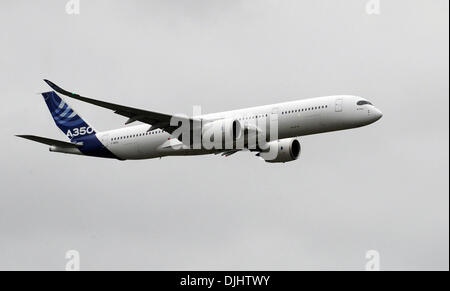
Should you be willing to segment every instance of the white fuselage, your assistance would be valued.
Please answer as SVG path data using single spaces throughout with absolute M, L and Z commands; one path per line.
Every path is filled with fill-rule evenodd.
M 366 100 L 360 97 L 344 95 L 346 96 L 328 96 L 275 104 L 196 116 L 202 120 L 233 119 L 238 120 L 242 124 L 254 122 L 261 118 L 269 120 L 276 115 L 278 119 L 278 139 L 288 138 L 321 133 L 365 126 L 374 122 L 381 118 L 381 112 L 371 104 L 357 105 L 357 101 Z M 111 130 L 97 133 L 97 137 L 107 149 L 121 159 L 146 159 L 167 156 L 210 154 L 217 151 L 211 150 L 200 150 L 181 148 L 177 149 L 171 146 L 179 141 L 173 138 L 171 134 L 161 130 L 155 130 L 148 132 L 149 124 L 140 125 Z

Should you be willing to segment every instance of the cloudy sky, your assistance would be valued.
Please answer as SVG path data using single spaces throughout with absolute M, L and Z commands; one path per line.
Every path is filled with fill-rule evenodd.
M 175 270 L 203 269 L 264 270 L 364 270 L 367 250 L 377 250 L 381 257 L 381 268 L 386 270 L 449 269 L 449 263 L 449 81 L 449 2 L 445 0 L 380 0 L 380 15 L 368 15 L 365 0 L 274 1 L 259 0 L 120 1 L 80 0 L 80 15 L 67 15 L 64 0 L 3 0 L 0 4 L 0 83 L 2 105 L 0 109 L 1 134 L 0 153 L 0 269 L 65 269 L 65 252 L 74 248 L 80 252 L 82 270 Z M 92 97 L 132 106 L 169 113 L 192 113 L 192 105 L 201 105 L 205 113 L 327 95 L 350 94 L 366 97 L 384 112 L 384 118 L 365 128 L 300 138 L 304 152 L 298 161 L 281 165 L 264 163 L 248 153 L 239 153 L 228 158 L 214 156 L 194 157 L 173 157 L 154 160 L 120 162 L 50 153 L 45 146 L 14 138 L 14 134 L 34 134 L 60 139 L 66 138 L 55 126 L 39 92 L 49 90 L 42 78 L 48 78 L 66 88 Z M 70 104 L 98 130 L 122 127 L 125 119 L 97 107 L 70 100 Z

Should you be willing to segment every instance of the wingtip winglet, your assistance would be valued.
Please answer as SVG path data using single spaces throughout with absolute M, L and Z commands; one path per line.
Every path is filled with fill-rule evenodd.
M 45 83 L 46 82 L 52 89 L 59 88 L 58 86 L 49 80 L 47 79 L 43 79 Z
M 57 92 L 66 96 L 71 97 L 79 96 L 79 95 L 68 91 L 60 87 L 54 83 L 47 79 L 43 79 L 53 90 Z

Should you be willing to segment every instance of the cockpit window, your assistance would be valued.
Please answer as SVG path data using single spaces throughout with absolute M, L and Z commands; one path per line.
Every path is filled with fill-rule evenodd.
M 370 102 L 365 100 L 360 100 L 362 101 L 358 101 L 357 104 L 358 105 L 360 106 L 365 105 L 374 105 Z

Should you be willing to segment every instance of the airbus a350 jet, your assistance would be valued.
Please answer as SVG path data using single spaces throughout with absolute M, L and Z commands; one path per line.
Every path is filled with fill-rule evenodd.
M 122 160 L 133 160 L 159 158 L 169 156 L 179 156 L 217 154 L 228 156 L 243 150 L 253 152 L 267 162 L 282 163 L 297 160 L 302 149 L 298 137 L 309 135 L 355 128 L 372 124 L 382 117 L 382 112 L 366 99 L 356 96 L 345 95 L 321 97 L 254 107 L 189 117 L 162 113 L 115 104 L 86 97 L 65 90 L 50 81 L 44 80 L 53 90 L 42 94 L 42 95 L 58 128 L 67 136 L 70 141 L 63 141 L 32 135 L 19 135 L 17 136 L 50 146 L 50 151 L 64 153 Z M 126 125 L 135 122 L 141 122 L 141 124 L 100 132 L 96 130 L 76 113 L 57 93 L 75 99 L 108 109 L 127 118 Z M 220 139 L 216 146 L 210 146 L 214 141 L 210 137 Z M 179 130 L 184 122 L 187 126 L 184 132 Z M 226 147 L 222 140 L 231 140 Z M 253 136 L 263 137 L 263 139 L 250 139 Z M 209 141 L 209 145 L 205 146 L 205 139 Z

